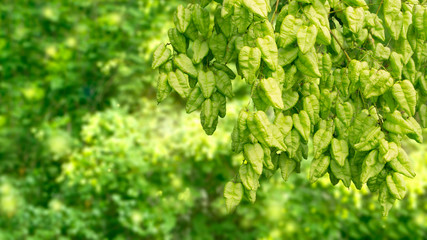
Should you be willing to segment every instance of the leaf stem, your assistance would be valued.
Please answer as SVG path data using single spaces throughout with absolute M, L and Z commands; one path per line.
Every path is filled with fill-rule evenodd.
M 342 50 L 345 54 L 346 57 L 349 62 L 351 61 L 351 59 L 348 54 L 345 50 L 343 46 L 339 41 L 335 35 L 331 30 L 330 28 L 329 31 Z
M 246 109 L 248 109 L 250 104 L 252 100 L 253 95 L 254 95 L 255 90 L 258 84 L 257 80 L 256 82 L 254 82 L 251 89 L 251 93 L 250 98 L 246 107 Z
M 376 12 L 376 14 L 377 16 L 382 5 L 384 0 L 381 0 L 381 1 Z
M 278 9 L 279 1 L 280 0 L 276 0 L 275 9 L 275 10 L 273 14 L 272 18 L 270 22 L 273 23 L 274 20 Z

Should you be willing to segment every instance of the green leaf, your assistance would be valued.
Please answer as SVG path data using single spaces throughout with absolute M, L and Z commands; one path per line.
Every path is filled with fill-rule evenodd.
M 261 145 L 257 143 L 253 144 L 245 144 L 244 147 L 243 151 L 245 159 L 249 162 L 252 167 L 257 174 L 260 175 L 262 174 L 263 166 L 264 155 L 264 151 Z
M 345 15 L 348 22 L 349 27 L 350 31 L 354 33 L 358 33 L 362 28 L 364 24 L 364 20 L 365 16 L 364 13 L 364 9 L 361 7 L 354 8 L 350 6 L 345 9 Z
M 390 73 L 384 70 L 372 70 L 369 74 L 369 78 L 365 80 L 360 80 L 362 84 L 363 89 L 363 93 L 366 99 L 373 97 L 378 96 L 379 96 L 383 94 L 393 85 L 394 81 L 392 77 L 391 78 Z M 364 70 L 362 73 L 365 72 Z
M 390 48 L 386 47 L 380 43 L 377 43 L 375 46 L 375 57 L 379 59 L 380 60 L 385 60 L 389 59 L 391 51 Z
M 291 65 L 285 72 L 285 79 L 284 86 L 284 90 L 288 90 L 292 88 L 298 80 L 297 75 L 296 77 L 297 69 L 295 65 Z
M 380 142 L 379 151 L 384 162 L 389 162 L 397 157 L 399 149 L 396 143 L 392 142 L 387 142 L 387 140 L 383 139 L 381 139 Z
M 299 99 L 299 95 L 298 92 L 290 90 L 288 90 L 282 92 L 283 106 L 283 110 L 285 111 L 290 109 L 294 107 L 297 103 Z
M 385 33 L 384 29 L 383 22 L 379 17 L 374 14 L 374 19 L 375 25 L 370 30 L 371 34 L 377 39 L 381 41 L 385 41 Z
M 170 42 L 175 50 L 180 53 L 186 53 L 187 49 L 187 41 L 184 35 L 179 32 L 176 28 L 171 28 L 170 30 L 169 28 L 168 34 Z
M 218 92 L 214 92 L 211 98 L 214 104 L 214 107 L 218 109 L 218 116 L 222 118 L 224 118 L 226 115 L 226 104 L 227 102 L 225 96 Z
M 210 16 L 209 11 L 203 8 L 199 5 L 198 4 L 193 7 L 192 17 L 192 21 L 194 24 L 196 28 L 203 36 L 207 37 L 210 33 Z
M 268 10 L 269 6 L 267 6 L 267 4 L 265 0 L 243 0 L 243 5 L 247 8 L 254 14 L 261 18 L 266 19 L 268 15 Z
M 170 49 L 166 48 L 165 44 L 161 43 L 156 49 L 153 54 L 152 70 L 153 69 L 155 69 L 166 63 L 171 56 L 171 54 L 172 54 Z
M 219 108 L 215 106 L 214 102 L 210 99 L 206 99 L 203 103 L 201 109 L 200 116 L 201 124 L 204 130 L 207 135 L 211 135 L 215 132 L 218 122 L 218 118 Z
M 249 116 L 247 121 L 249 129 L 256 139 L 265 146 L 267 146 L 271 147 L 275 145 L 276 141 L 273 134 L 272 129 L 272 125 L 268 119 L 267 115 L 262 111 L 258 111 L 253 114 Z
M 173 58 L 173 63 L 183 72 L 189 75 L 190 77 L 197 78 L 198 74 L 198 72 L 192 62 L 190 58 L 188 58 L 188 56 L 184 54 L 179 54 Z
M 157 95 L 156 93 L 158 103 L 162 102 L 169 94 L 172 90 L 168 82 L 168 74 L 164 73 L 160 73 L 158 77 L 157 84 Z
M 239 175 L 242 182 L 244 186 L 247 190 L 256 190 L 259 186 L 259 179 L 260 175 L 255 172 L 255 171 L 250 164 L 242 164 L 240 167 L 239 171 Z
M 417 101 L 417 95 L 414 87 L 412 84 L 409 80 L 403 80 L 405 81 L 400 81 L 395 83 L 392 88 L 392 93 L 394 98 L 402 109 L 410 116 L 413 116 L 415 113 Z
M 362 184 L 366 183 L 370 178 L 375 176 L 384 168 L 385 164 L 381 161 L 380 161 L 378 157 L 380 152 L 376 149 L 369 152 L 369 153 L 364 160 L 362 166 L 360 179 Z
M 327 171 L 331 161 L 330 162 L 330 157 L 327 155 L 321 155 L 319 156 L 314 158 L 312 162 L 310 167 L 310 171 L 309 175 L 310 183 L 314 183 L 315 182 L 325 174 L 326 174 Z
M 344 3 L 350 6 L 361 7 L 366 7 L 367 5 L 365 1 L 363 0 L 343 0 Z
M 310 136 L 311 125 L 310 118 L 306 111 L 302 110 L 297 114 L 293 114 L 293 116 L 292 116 L 294 128 L 299 132 L 304 142 L 308 142 L 308 140 Z
M 389 211 L 392 207 L 395 201 L 395 198 L 391 195 L 389 191 L 386 183 L 384 182 L 381 186 L 379 192 L 379 196 L 378 200 L 380 203 L 383 209 L 383 216 L 387 216 Z
M 281 132 L 283 136 L 287 136 L 290 132 L 292 130 L 293 124 L 292 117 L 283 115 L 283 113 L 279 113 L 278 115 L 277 113 L 275 120 L 274 119 L 274 124 L 278 127 Z
M 277 161 L 275 165 L 275 163 L 273 163 L 271 155 L 271 149 L 267 147 L 263 147 L 264 156 L 263 159 L 263 166 L 268 170 L 276 170 L 277 163 Z
M 198 74 L 198 82 L 201 89 L 204 97 L 206 98 L 210 98 L 213 93 L 215 89 L 216 84 L 215 77 L 214 73 L 211 71 L 206 71 L 208 72 L 202 71 L 201 70 Z
M 331 155 L 336 162 L 337 162 L 339 166 L 344 167 L 345 162 L 349 154 L 349 149 L 348 144 L 346 140 L 342 139 L 333 138 L 331 142 Z M 338 177 L 335 173 L 334 174 Z
M 178 69 L 174 72 L 170 72 L 168 75 L 168 82 L 171 87 L 183 98 L 187 98 L 190 93 L 191 89 L 189 85 L 188 76 Z
M 314 156 L 315 158 L 319 158 L 328 148 L 331 142 L 333 137 L 332 132 L 327 129 L 320 128 L 314 135 L 313 138 L 313 142 Z
M 271 78 L 266 78 L 268 79 L 263 79 L 259 82 L 261 87 L 268 99 L 270 104 L 275 108 L 279 109 L 283 109 L 284 107 L 282 96 L 278 82 L 275 79 Z
M 301 71 L 304 75 L 315 78 L 319 78 L 322 76 L 319 70 L 318 64 L 317 55 L 315 52 L 314 47 L 305 54 L 301 52 L 298 53 L 298 58 L 295 63 L 296 63 L 296 66 L 300 72 Z
M 361 135 L 365 133 L 366 129 L 372 127 L 372 126 L 376 126 L 377 122 L 375 118 L 362 111 L 358 113 L 358 114 L 354 120 L 349 130 L 349 142 L 352 146 L 353 145 L 359 142 Z
M 296 129 L 292 129 L 290 133 L 286 136 L 284 140 L 285 144 L 287 147 L 288 156 L 291 158 L 293 158 L 295 157 L 300 145 L 300 135 Z
M 246 46 L 241 49 L 241 50 L 239 54 L 238 61 L 240 70 L 242 71 L 243 76 L 247 81 L 251 85 L 256 77 L 255 75 L 258 70 L 260 66 L 261 58 L 261 51 L 257 48 L 253 48 Z
M 407 134 L 412 133 L 414 132 L 413 127 L 413 126 L 406 121 L 402 116 L 400 112 L 396 110 L 392 113 L 386 114 L 384 123 L 383 124 L 383 128 L 388 131 L 393 133 L 400 134 Z
M 350 102 L 346 102 L 344 103 L 337 103 L 336 106 L 336 114 L 339 120 L 340 119 L 346 126 L 350 126 L 353 119 L 354 112 L 354 108 L 352 104 Z
M 420 38 L 425 40 L 427 32 L 425 30 L 425 18 L 427 10 L 422 6 L 417 4 L 415 4 L 413 8 L 413 24 L 415 28 L 420 35 Z
M 280 48 L 278 51 L 278 64 L 281 66 L 285 66 L 293 62 L 298 56 L 298 52 L 299 52 L 298 48 L 287 46 L 289 47 L 284 48 Z
M 256 192 L 258 191 L 254 190 L 249 190 L 245 189 L 245 191 L 244 189 L 245 195 L 247 198 L 251 203 L 255 203 L 256 199 Z
M 278 51 L 274 38 L 270 36 L 266 36 L 266 37 L 257 39 L 256 42 L 257 47 L 261 50 L 262 55 L 262 59 L 266 64 L 272 71 L 275 71 L 278 65 Z
M 286 182 L 291 174 L 294 172 L 297 166 L 297 162 L 294 160 L 288 157 L 286 154 L 283 153 L 279 155 L 279 166 L 281 170 L 281 175 L 284 181 Z
M 322 73 L 321 79 L 322 81 L 326 81 L 330 78 L 331 74 L 332 66 L 332 62 L 330 54 L 324 54 L 322 55 L 321 70 L 321 75 Z
M 220 62 L 224 62 L 227 48 L 227 40 L 224 34 L 220 33 L 218 34 L 216 33 L 215 32 L 209 40 L 209 48 L 217 61 Z
M 393 77 L 397 79 L 401 79 L 402 72 L 403 68 L 403 57 L 402 55 L 395 52 L 392 52 L 390 56 L 390 61 L 391 73 Z
M 193 44 L 193 55 L 192 62 L 195 64 L 199 64 L 208 54 L 209 50 L 209 46 L 207 42 L 199 39 L 197 39 Z
M 397 173 L 393 173 L 390 175 L 388 175 L 386 179 L 387 187 L 391 195 L 395 198 L 401 200 L 405 197 L 407 189 L 406 188 L 406 184 L 404 180 L 402 175 Z
M 236 75 L 227 65 L 216 62 L 214 62 L 213 65 L 214 69 L 213 69 L 215 73 L 219 72 L 215 70 L 219 70 L 225 72 L 231 80 L 235 79 L 236 77 Z
M 245 7 L 236 5 L 235 7 L 234 5 L 234 12 L 232 16 L 231 17 L 232 22 L 231 23 L 236 29 L 237 32 L 241 34 L 245 33 L 246 31 L 253 21 L 254 16 L 252 12 L 251 12 L 246 8 Z
M 427 104 L 424 104 L 420 106 L 418 113 L 421 123 L 421 125 L 423 128 L 427 128 Z
M 319 101 L 315 95 L 310 95 L 306 97 L 305 97 L 303 101 L 303 109 L 306 111 L 310 118 L 311 124 L 313 125 L 317 124 L 317 123 L 319 119 L 320 108 Z
M 403 22 L 402 26 L 401 35 L 400 35 L 403 39 L 407 39 L 408 31 L 409 31 L 409 27 L 412 23 L 412 21 L 413 17 L 411 12 L 409 11 L 405 11 L 403 14 Z
M 296 19 L 293 15 L 288 15 L 284 19 L 280 28 L 279 43 L 280 46 L 284 48 L 293 43 L 297 40 L 297 33 L 299 28 L 302 24 L 302 22 L 300 19 Z
M 230 98 L 234 97 L 233 96 L 232 83 L 230 78 L 228 74 L 221 70 L 219 70 L 215 72 L 215 82 L 217 90 L 224 95 Z
M 243 187 L 241 183 L 239 183 L 227 182 L 227 183 L 224 188 L 224 194 L 227 212 L 230 213 L 234 211 L 235 209 L 240 203 L 243 197 Z
M 420 125 L 416 119 L 412 117 L 411 117 L 407 119 L 407 123 L 412 127 L 412 132 L 407 134 L 409 138 L 413 139 L 419 143 L 423 143 L 423 133 L 422 129 Z
M 383 8 L 383 12 L 386 25 L 388 28 L 394 40 L 398 40 L 403 24 L 403 15 L 401 11 L 400 12 L 401 6 L 401 1 L 399 0 L 384 0 Z
M 342 165 L 340 164 L 336 161 L 331 161 L 330 163 L 330 167 L 331 171 L 336 178 L 342 180 L 343 184 L 348 188 L 350 187 L 351 183 L 351 170 L 350 165 L 348 159 L 344 159 L 344 161 Z
M 340 54 L 342 53 L 342 48 L 341 50 L 340 43 L 343 47 L 344 45 L 344 38 L 341 31 L 339 31 L 336 29 L 332 29 L 331 31 L 334 36 L 335 34 L 336 40 L 335 37 L 332 41 L 331 47 L 332 49 L 335 53 Z
M 376 126 L 372 126 L 372 127 L 366 129 L 364 133 L 361 136 L 358 143 L 354 144 L 354 149 L 358 151 L 368 151 L 378 147 L 379 143 L 380 140 L 384 138 L 384 133 L 382 132 L 380 127 Z
M 390 165 L 393 170 L 406 176 L 410 178 L 414 178 L 416 174 L 415 173 L 413 165 L 405 151 L 401 148 L 399 148 L 397 158 L 396 158 L 389 162 Z
M 303 54 L 306 54 L 309 50 L 313 48 L 316 41 L 317 33 L 317 29 L 315 25 L 311 25 L 309 26 L 304 26 L 300 27 L 297 33 L 297 40 L 298 46 L 300 50 Z
M 199 109 L 205 100 L 205 99 L 200 88 L 201 87 L 195 86 L 197 87 L 194 87 L 189 96 L 186 105 L 186 112 L 189 113 L 193 112 L 198 109 Z
M 189 9 L 185 8 L 181 5 L 180 4 L 177 8 L 176 12 L 174 14 L 174 18 L 173 18 L 175 25 L 179 32 L 184 33 L 185 33 L 187 29 L 190 24 L 191 20 L 192 17 L 191 12 Z

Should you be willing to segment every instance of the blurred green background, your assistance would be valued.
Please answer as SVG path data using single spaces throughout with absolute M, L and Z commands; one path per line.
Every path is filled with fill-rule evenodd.
M 198 114 L 185 115 L 183 103 L 175 93 L 158 107 L 155 100 L 155 85 L 157 74 L 150 69 L 152 50 L 162 41 L 167 41 L 167 31 L 172 25 L 172 14 L 177 5 L 186 1 L 172 0 L 2 0 L 0 4 L 0 239 L 286 239 L 424 239 L 427 235 L 427 145 L 404 144 L 417 166 L 417 178 L 408 181 L 409 192 L 406 198 L 394 207 L 387 218 L 383 218 L 375 196 L 371 196 L 366 187 L 361 191 L 339 185 L 333 188 L 327 178 L 313 185 L 308 185 L 307 176 L 308 161 L 303 165 L 304 173 L 292 176 L 290 182 L 284 183 L 278 173 L 268 181 L 264 179 L 255 204 L 244 202 L 233 215 L 226 215 L 221 188 L 236 172 L 243 156 L 232 156 L 230 148 L 230 133 L 238 111 L 246 101 L 247 90 L 243 84 L 234 86 L 240 92 L 228 108 L 227 118 L 221 120 L 216 133 L 210 137 L 206 136 L 200 125 Z

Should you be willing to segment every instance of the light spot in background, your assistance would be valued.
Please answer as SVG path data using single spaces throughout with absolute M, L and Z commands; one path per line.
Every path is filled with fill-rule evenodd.
M 178 199 L 181 201 L 186 201 L 190 200 L 191 194 L 190 189 L 187 187 L 185 190 L 178 195 Z
M 44 89 L 40 88 L 36 86 L 29 86 L 20 90 L 22 91 L 21 92 L 26 99 L 28 100 L 32 100 L 37 101 L 43 99 L 45 95 Z
M 57 52 L 58 52 L 56 47 L 52 45 L 51 45 L 47 47 L 46 46 L 45 53 L 48 57 L 55 58 L 57 54 Z
M 4 126 L 6 124 L 7 120 L 7 118 L 5 116 L 1 115 L 0 116 L 0 127 Z
M 420 212 L 420 214 L 419 212 L 415 218 L 415 222 L 420 225 L 423 226 L 427 226 L 427 221 L 425 213 Z
M 289 233 L 293 233 L 296 232 L 297 228 L 295 223 L 291 221 L 287 221 L 285 224 L 285 231 Z
M 132 211 L 131 218 L 134 225 L 138 225 L 142 222 L 143 218 L 142 214 L 138 211 Z
M 74 48 L 77 44 L 77 42 L 75 38 L 71 37 L 70 37 L 66 39 L 65 44 L 67 47 Z
M 61 201 L 56 199 L 54 199 L 49 202 L 49 206 L 52 210 L 57 211 L 59 211 L 63 209 L 63 205 Z
M 44 7 L 46 8 L 43 8 L 42 13 L 43 17 L 47 19 L 52 21 L 56 21 L 58 20 L 58 16 L 57 12 L 55 12 L 52 8 L 48 7 Z
M 1 212 L 10 218 L 10 217 L 14 216 L 17 210 L 17 200 L 15 190 L 11 185 L 7 183 L 3 183 L 0 187 L 0 202 Z
M 54 159 L 58 159 L 63 157 L 67 155 L 71 152 L 71 149 L 69 137 L 65 132 L 60 132 L 62 133 L 56 133 L 49 137 L 47 144 L 49 147 L 50 152 L 54 155 Z

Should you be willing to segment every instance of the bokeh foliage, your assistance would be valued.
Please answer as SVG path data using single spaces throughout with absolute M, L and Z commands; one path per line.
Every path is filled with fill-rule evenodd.
M 417 177 L 409 182 L 409 195 L 383 219 L 378 205 L 366 189 L 362 192 L 332 187 L 325 180 L 310 186 L 305 174 L 294 176 L 285 185 L 278 175 L 264 182 L 254 206 L 244 202 L 233 215 L 226 215 L 222 195 L 222 187 L 234 174 L 243 157 L 230 155 L 230 134 L 237 112 L 243 103 L 238 96 L 228 109 L 228 117 L 212 137 L 206 136 L 200 126 L 197 112 L 187 116 L 181 114 L 185 105 L 173 96 L 165 105 L 156 106 L 154 85 L 156 74 L 150 70 L 151 53 L 171 26 L 172 14 L 176 6 L 184 1 L 159 0 L 117 1 L 55 0 L 3 0 L 0 8 L 0 239 L 280 239 L 284 238 L 313 239 L 372 238 L 397 239 L 401 238 L 422 239 L 427 233 L 427 203 L 426 199 L 427 169 L 426 146 L 406 146 L 417 164 Z

